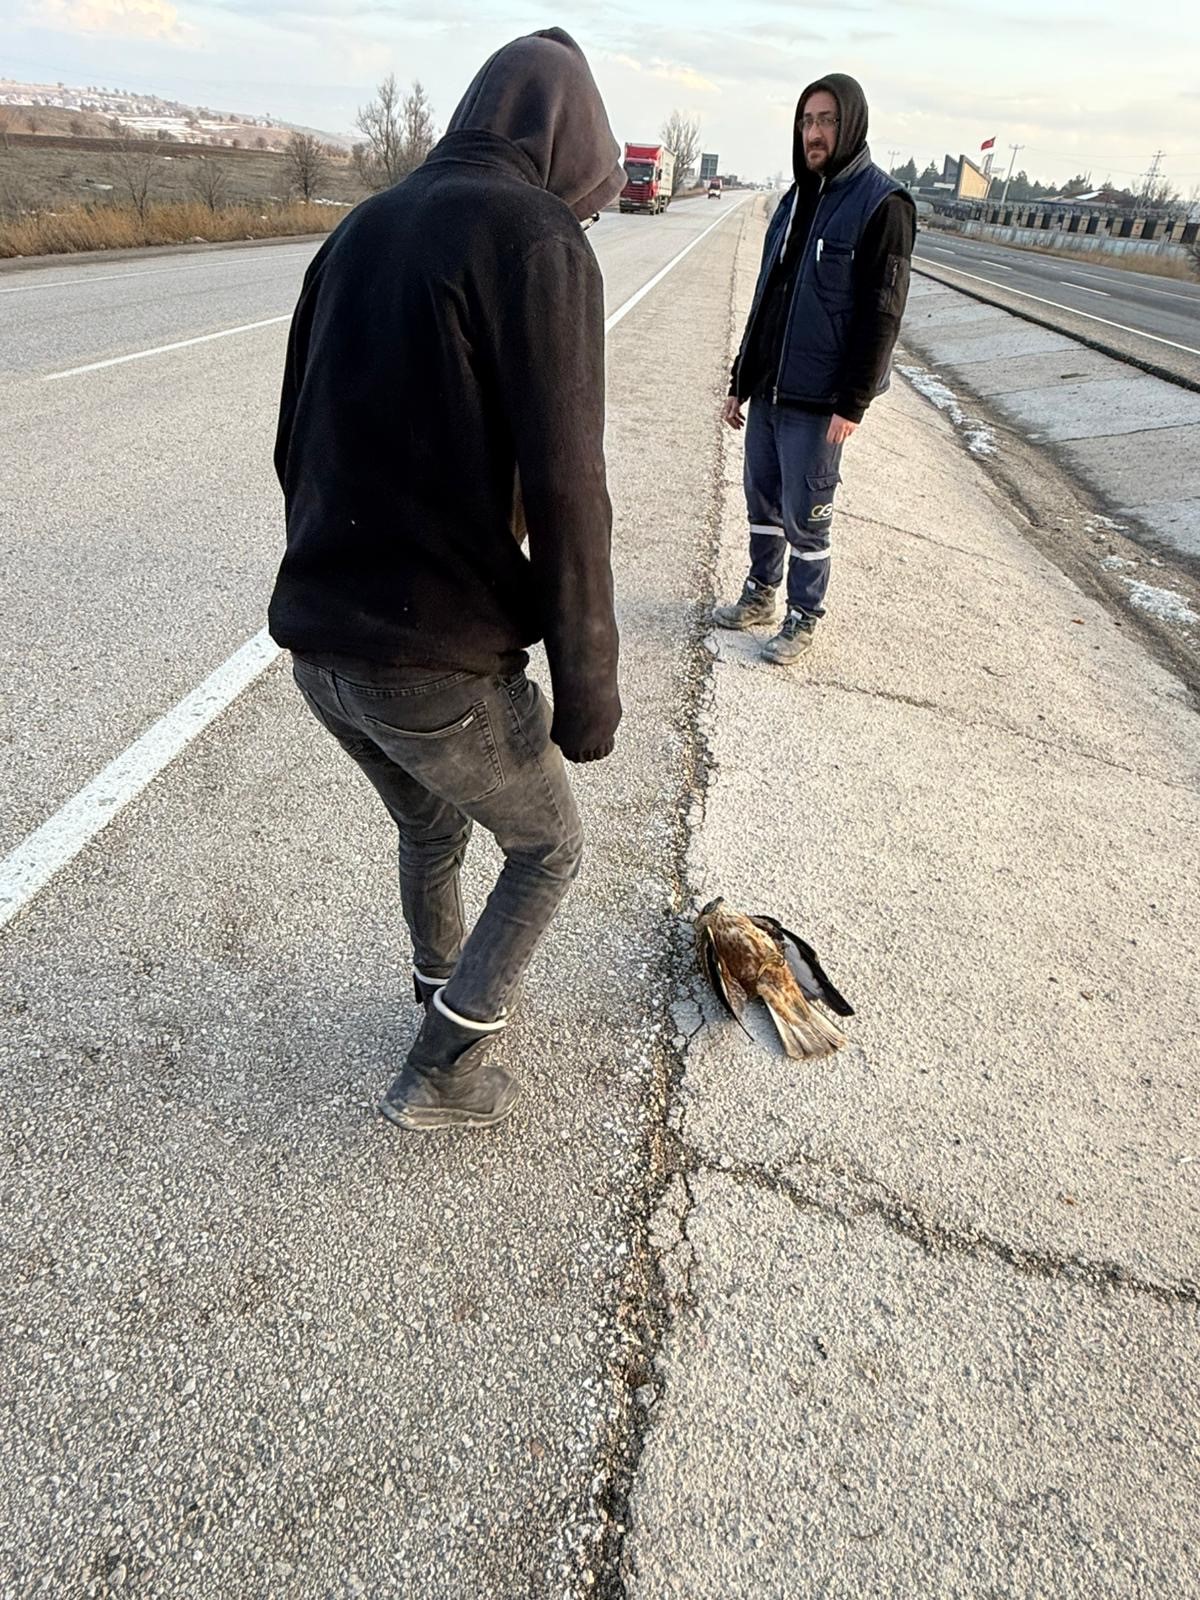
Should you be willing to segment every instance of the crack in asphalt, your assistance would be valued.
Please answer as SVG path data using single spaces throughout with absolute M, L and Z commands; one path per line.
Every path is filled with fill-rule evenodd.
M 1200 785 L 1131 766 L 1103 755 L 1091 752 L 1019 729 L 1008 724 L 985 719 L 971 719 L 960 714 L 952 708 L 917 696 L 847 682 L 839 679 L 813 677 L 812 686 L 896 703 L 929 711 L 941 718 L 976 731 L 984 731 L 1003 734 L 1061 755 L 1071 756 L 1149 782 L 1190 794 L 1200 794 Z
M 627 1600 L 629 1505 L 654 1410 L 639 1397 L 649 1387 L 658 1401 L 661 1386 L 655 1382 L 655 1361 L 675 1314 L 661 1251 L 652 1235 L 673 1178 L 683 1173 L 679 1142 L 668 1123 L 684 1070 L 684 1051 L 671 1043 L 681 1035 L 670 1010 L 684 992 L 692 961 L 692 934 L 683 917 L 691 897 L 688 862 L 691 840 L 703 822 L 706 792 L 714 765 L 707 731 L 715 704 L 714 657 L 707 645 L 724 506 L 730 487 L 725 470 L 728 449 L 722 424 L 717 420 L 711 494 L 699 522 L 707 527 L 708 540 L 698 548 L 694 564 L 696 602 L 682 662 L 677 727 L 683 744 L 682 768 L 669 861 L 675 912 L 664 940 L 664 993 L 661 1017 L 654 1025 L 655 1082 L 647 1101 L 643 1149 L 644 1177 L 629 1202 L 627 1230 L 629 1261 L 616 1308 L 619 1342 L 608 1375 L 619 1400 L 619 1412 L 596 1456 L 594 1480 L 599 1486 L 593 1498 L 605 1515 L 605 1529 L 591 1569 L 583 1577 L 594 1600 Z M 727 314 L 727 345 L 732 353 L 736 329 L 737 263 L 748 221 L 743 215 L 734 248 Z M 694 1203 L 684 1176 L 688 1212 Z
M 1200 1284 L 1190 1279 L 1167 1280 L 1140 1276 L 1115 1260 L 1090 1258 L 1069 1252 L 1028 1248 L 987 1233 L 936 1220 L 921 1207 L 853 1163 L 821 1161 L 801 1151 L 772 1164 L 714 1162 L 689 1149 L 689 1168 L 784 1197 L 798 1208 L 849 1224 L 867 1215 L 879 1218 L 891 1232 L 912 1241 L 932 1256 L 957 1255 L 979 1260 L 990 1258 L 1025 1275 L 1050 1280 L 1064 1279 L 1096 1290 L 1119 1289 L 1169 1305 L 1200 1306 Z M 801 1164 L 819 1176 L 847 1185 L 846 1206 L 820 1195 L 789 1176 L 788 1169 Z M 680 1224 L 684 1238 L 691 1208 Z
M 838 514 L 840 519 L 867 524 L 955 553 L 962 554 L 970 559 L 997 566 L 1008 571 L 1022 571 L 1016 564 L 982 552 L 974 551 L 910 528 L 900 526 L 859 513 L 842 510 Z

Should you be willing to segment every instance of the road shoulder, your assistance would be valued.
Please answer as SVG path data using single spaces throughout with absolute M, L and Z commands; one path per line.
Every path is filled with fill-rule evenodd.
M 943 418 L 899 384 L 847 451 L 829 615 L 809 660 L 789 674 L 758 661 L 759 636 L 713 634 L 709 709 L 702 725 L 708 781 L 687 861 L 691 896 L 773 913 L 810 938 L 857 1009 L 850 1047 L 828 1063 L 791 1064 L 737 1034 L 697 983 L 676 998 L 680 1077 L 666 1113 L 677 1165 L 652 1230 L 669 1317 L 645 1402 L 650 1420 L 630 1505 L 624 1567 L 630 1597 L 1002 1593 L 1019 1597 L 1134 1596 L 1193 1584 L 1200 1289 L 1199 1123 L 1187 1062 L 1197 1056 L 1200 965 L 1190 911 L 1200 833 L 1200 728 L 1185 687 L 1024 537 L 1022 523 Z M 718 588 L 733 593 L 745 567 L 738 451 L 727 451 Z M 741 313 L 758 264 L 749 230 L 738 265 Z

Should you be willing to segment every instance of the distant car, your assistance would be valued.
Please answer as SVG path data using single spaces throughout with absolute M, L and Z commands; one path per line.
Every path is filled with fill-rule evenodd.
M 715 198 L 719 200 L 722 196 L 723 185 L 720 178 L 714 178 L 709 181 L 707 196 L 710 199 Z

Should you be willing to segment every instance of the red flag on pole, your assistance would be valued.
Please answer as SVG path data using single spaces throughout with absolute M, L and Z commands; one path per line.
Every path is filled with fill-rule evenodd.
M 994 146 L 996 141 L 995 136 L 993 136 L 981 144 L 980 148 L 981 152 L 991 150 Z

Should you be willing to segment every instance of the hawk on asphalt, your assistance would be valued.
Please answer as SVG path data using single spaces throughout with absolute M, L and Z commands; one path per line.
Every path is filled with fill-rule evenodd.
M 740 1023 L 747 998 L 759 998 L 765 1003 L 788 1056 L 795 1059 L 830 1055 L 847 1041 L 844 1032 L 823 1013 L 822 1006 L 844 1018 L 855 1012 L 829 980 L 810 945 L 768 915 L 750 916 L 729 909 L 719 897 L 704 907 L 694 925 L 701 963 L 723 1007 Z

